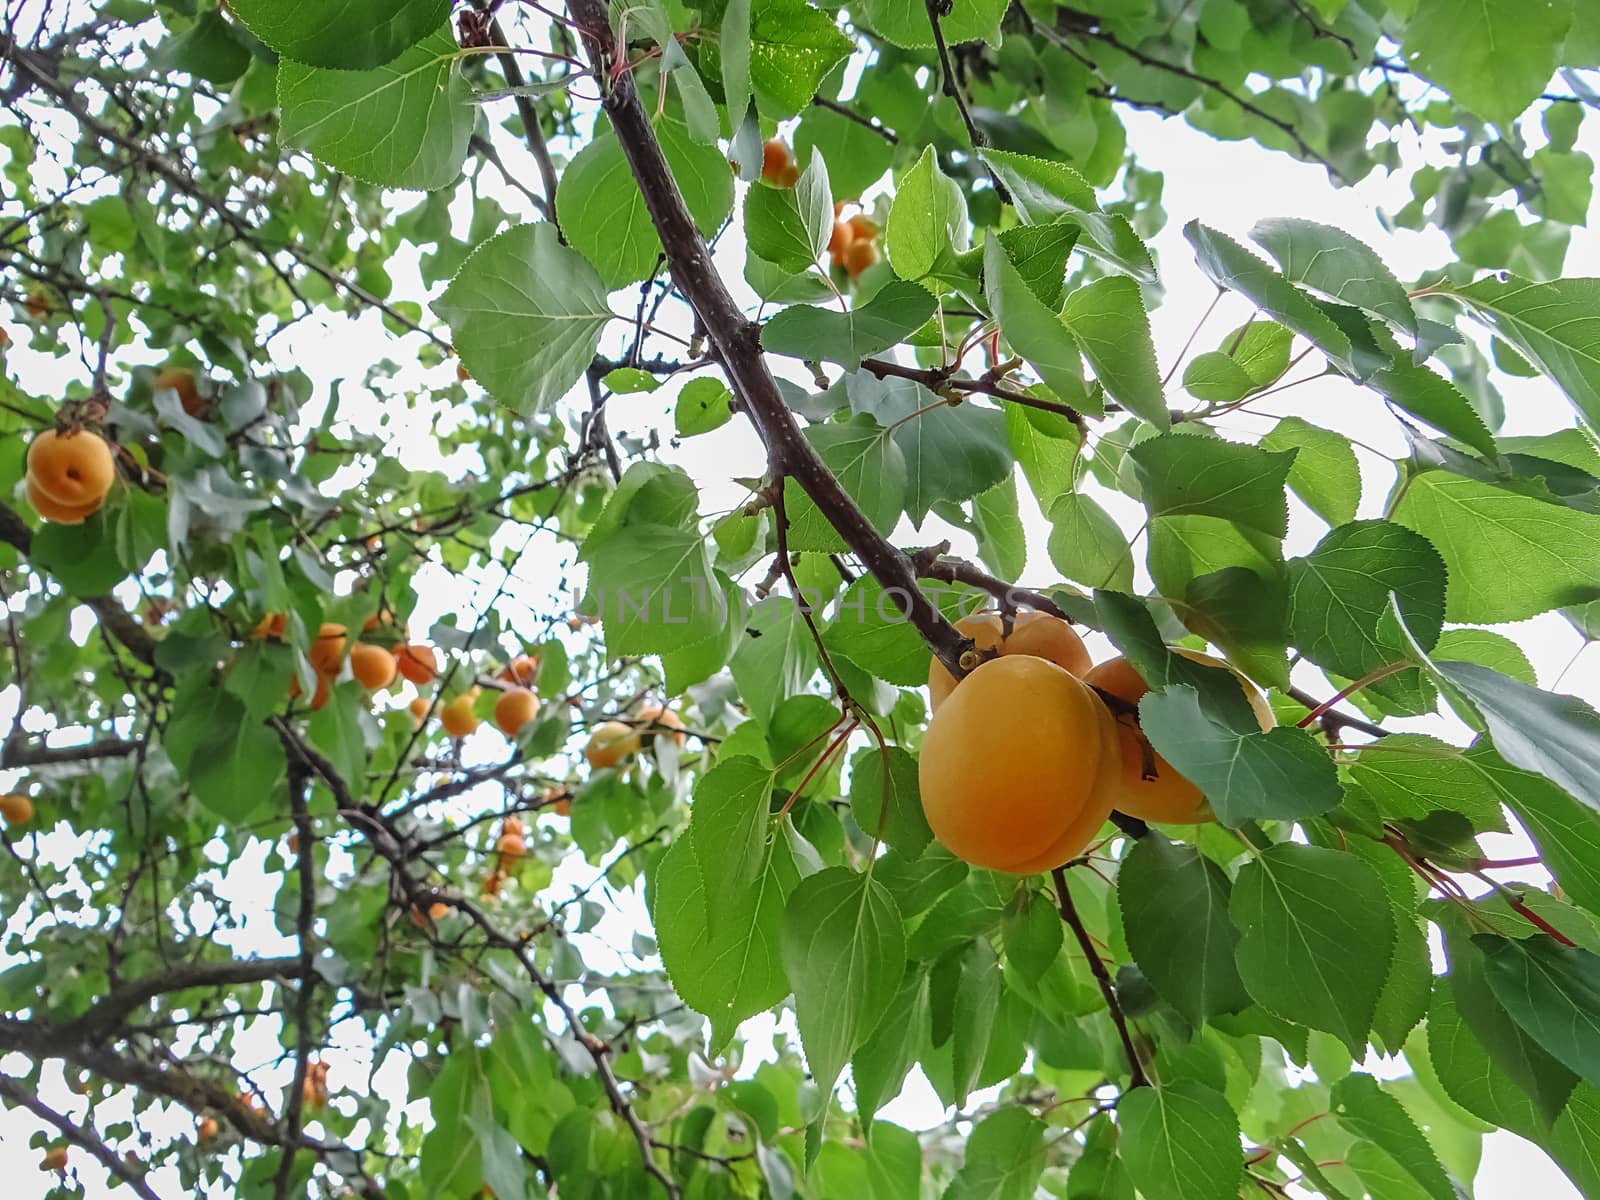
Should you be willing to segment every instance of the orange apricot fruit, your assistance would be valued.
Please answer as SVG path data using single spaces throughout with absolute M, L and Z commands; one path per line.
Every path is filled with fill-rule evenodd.
M 98 434 L 85 429 L 63 435 L 52 429 L 39 433 L 30 444 L 26 456 L 27 474 L 40 493 L 59 504 L 76 507 L 99 504 L 109 491 L 115 479 L 115 461 L 110 445 Z
M 1014 618 L 1010 637 L 1004 637 L 1004 624 L 1000 613 L 989 611 L 971 615 L 956 622 L 957 631 L 972 639 L 977 650 L 998 650 L 1000 655 L 1031 655 L 1052 662 L 1073 674 L 1082 677 L 1093 665 L 1088 650 L 1069 623 L 1051 615 L 1035 611 L 1019 612 Z M 957 686 L 957 681 L 935 657 L 930 663 L 928 684 L 932 711 L 936 712 Z
M 203 1116 L 198 1120 L 196 1130 L 196 1140 L 198 1144 L 204 1146 L 216 1138 L 219 1132 L 218 1122 L 211 1116 Z
M 539 708 L 538 700 L 531 691 L 523 687 L 515 687 L 502 692 L 494 707 L 494 719 L 496 724 L 507 737 L 512 737 L 536 718 Z
M 405 644 L 396 649 L 395 656 L 399 673 L 407 680 L 418 685 L 425 685 L 432 682 L 438 672 L 437 658 L 432 648 L 425 645 Z
M 791 153 L 787 144 L 780 139 L 774 138 L 765 141 L 763 145 L 762 177 L 766 182 L 781 186 L 780 179 L 788 167 L 792 165 Z
M 287 614 L 279 612 L 274 613 L 267 613 L 253 629 L 250 635 L 251 640 L 274 639 L 281 639 L 285 633 Z
M 62 1144 L 48 1148 L 40 1164 L 40 1170 L 48 1172 L 53 1171 L 59 1172 L 65 1170 L 68 1162 L 68 1148 Z
M 430 701 L 425 697 L 419 696 L 412 700 L 408 706 L 408 710 L 416 723 L 420 725 L 425 719 L 430 707 Z
M 981 663 L 947 699 L 927 728 L 919 768 L 922 805 L 934 836 L 956 856 L 977 866 L 1026 875 L 1058 866 L 1083 851 L 1110 815 L 1118 750 L 1115 722 L 1101 700 L 1079 678 L 1052 662 L 1029 655 L 1008 655 Z
M 584 750 L 585 759 L 592 768 L 601 769 L 611 767 L 639 749 L 641 741 L 638 731 L 625 723 L 614 721 L 606 721 L 595 727 Z
M 848 221 L 835 220 L 827 247 L 829 253 L 834 259 L 842 264 L 842 257 L 845 250 L 855 238 L 854 226 Z
M 0 797 L 0 817 L 3 817 L 7 824 L 13 826 L 24 824 L 32 820 L 34 813 L 34 806 L 29 798 L 20 794 L 7 794 Z
M 34 288 L 27 292 L 24 303 L 24 310 L 29 317 L 37 320 L 41 320 L 50 315 L 54 309 L 50 294 L 42 288 Z
M 644 732 L 659 734 L 668 732 L 678 747 L 683 748 L 686 738 L 685 731 L 686 727 L 678 715 L 658 704 L 650 704 L 641 708 L 638 713 L 638 719 L 647 724 Z
M 502 669 L 497 677 L 503 681 L 523 686 L 529 686 L 536 680 L 539 664 L 539 657 L 524 654 L 516 657 Z
M 550 810 L 556 815 L 562 817 L 570 817 L 571 811 L 571 799 L 564 797 L 555 801 Z
M 474 711 L 476 696 L 476 688 L 458 695 L 446 703 L 440 710 L 441 723 L 447 734 L 453 738 L 465 738 L 478 728 L 480 722 Z
M 389 687 L 394 682 L 397 671 L 397 660 L 388 650 L 374 644 L 357 642 L 350 650 L 350 661 L 352 673 L 356 680 L 369 690 L 377 690 Z
M 337 674 L 345 652 L 347 630 L 345 626 L 334 623 L 323 623 L 317 636 L 308 650 L 307 658 L 318 675 L 332 676 Z
M 1152 749 L 1141 735 L 1136 715 L 1120 713 L 1115 717 L 1120 748 L 1114 806 L 1119 812 L 1157 823 L 1190 824 L 1215 820 L 1202 792 Z M 1152 689 L 1124 657 L 1116 657 L 1096 666 L 1083 677 L 1087 684 L 1128 703 L 1136 704 Z M 1277 723 L 1265 697 L 1245 678 L 1219 659 L 1190 649 L 1174 647 L 1175 652 L 1195 662 L 1231 672 L 1238 681 L 1263 732 Z
M 103 506 L 103 497 L 82 505 L 70 505 L 59 502 L 44 492 L 30 475 L 24 484 L 28 502 L 42 518 L 53 523 L 67 525 L 79 525 Z
M 844 249 L 841 264 L 847 275 L 853 280 L 860 276 L 866 270 L 880 261 L 881 255 L 874 240 L 859 238 L 850 242 Z
M 177 393 L 184 412 L 192 417 L 200 416 L 206 406 L 200 394 L 195 372 L 187 367 L 168 366 L 154 376 L 151 387 L 155 391 L 172 390 Z

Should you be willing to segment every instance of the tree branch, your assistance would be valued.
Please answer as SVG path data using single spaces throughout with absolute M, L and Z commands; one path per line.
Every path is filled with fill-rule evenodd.
M 968 643 L 919 590 L 908 559 L 871 524 L 804 437 L 768 369 L 760 347 L 758 324 L 747 320 L 713 267 L 708 249 L 689 212 L 640 101 L 631 70 L 610 78 L 617 51 L 605 0 L 571 0 L 570 11 L 584 33 L 586 51 L 605 92 L 603 106 L 638 183 L 665 250 L 675 285 L 696 311 L 739 403 L 766 444 L 771 472 L 788 475 L 809 496 L 955 677 L 961 679 L 960 656 Z
M 900 139 L 894 131 L 881 124 L 876 118 L 861 115 L 842 103 L 817 94 L 812 99 L 813 105 L 835 113 L 868 129 L 892 145 L 898 145 Z
M 309 1070 L 312 1035 L 312 1001 L 316 983 L 314 927 L 315 914 L 314 837 L 306 799 L 308 784 L 305 771 L 298 767 L 289 772 L 289 798 L 297 839 L 297 864 L 299 879 L 299 900 L 296 927 L 299 949 L 300 983 L 296 1006 L 296 1063 L 285 1112 L 286 1140 L 291 1147 L 297 1142 L 301 1131 L 305 1086 Z M 274 1183 L 274 1200 L 287 1200 L 292 1181 L 295 1151 L 285 1148 Z
M 54 1127 L 66 1141 L 86 1151 L 99 1161 L 112 1175 L 126 1184 L 142 1200 L 160 1200 L 159 1196 L 146 1184 L 140 1174 L 114 1152 L 97 1136 L 46 1105 L 36 1097 L 8 1078 L 0 1075 L 0 1095 L 13 1105 L 24 1107 Z
M 997 375 L 990 371 L 978 380 L 955 376 L 949 368 L 915 368 L 879 358 L 862 359 L 861 368 L 880 378 L 891 377 L 907 379 L 921 384 L 931 390 L 985 395 L 1007 402 L 1063 416 L 1082 430 L 1087 425 L 1084 415 L 1067 405 L 1039 398 L 1026 392 L 1004 386 Z
M 299 957 L 281 957 L 182 964 L 138 979 L 113 989 L 82 1015 L 68 1022 L 45 1027 L 53 1030 L 53 1036 L 70 1041 L 101 1038 L 110 1034 L 129 1016 L 156 997 L 189 990 L 280 980 L 296 977 L 301 965 Z
M 1071 619 L 1052 599 L 1042 593 L 1016 587 L 984 571 L 976 565 L 960 559 L 945 557 L 951 546 L 947 541 L 915 551 L 911 555 L 914 570 L 921 578 L 968 585 L 987 592 L 1001 602 L 1014 608 L 1020 604 L 1063 620 Z
M 549 150 L 544 137 L 537 108 L 526 94 L 516 90 L 514 100 L 524 131 L 524 140 L 538 168 L 544 193 L 544 208 L 547 219 L 559 229 L 556 207 L 557 176 Z M 497 18 L 491 17 L 487 31 L 495 46 L 505 48 L 507 52 L 497 55 L 496 59 L 510 88 L 521 89 L 526 85 L 525 77 Z M 479 9 L 491 7 L 480 0 Z
M 1105 966 L 1072 900 L 1064 867 L 1055 867 L 1051 873 L 1057 894 L 1058 908 L 1062 919 L 1071 929 L 1087 961 L 1116 1027 L 1130 1066 L 1130 1088 L 1149 1086 L 1150 1082 L 1134 1043 L 1117 994 Z
M 968 134 L 974 155 L 983 161 L 979 152 L 986 144 L 986 139 L 975 123 L 955 68 L 942 28 L 942 18 L 952 10 L 953 0 L 924 0 L 941 68 L 943 93 L 954 101 Z M 1011 204 L 1010 194 L 994 171 L 984 162 L 984 168 L 1001 201 Z
M 89 761 L 104 758 L 121 758 L 134 753 L 140 746 L 140 742 L 119 738 L 106 738 L 79 745 L 56 747 L 27 745 L 20 741 L 9 741 L 0 747 L 0 768 L 19 768 Z

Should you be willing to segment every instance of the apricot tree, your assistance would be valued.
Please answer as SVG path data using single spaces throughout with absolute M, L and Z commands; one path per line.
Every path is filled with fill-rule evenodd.
M 717 0 L 704 4 L 586 0 L 27 0 L 5 6 L 0 47 L 0 820 L 0 1161 L 62 1195 L 297 1197 L 1019 1198 L 1433 1197 L 1468 1195 L 1491 1130 L 1531 1140 L 1586 1194 L 1600 1195 L 1600 740 L 1590 656 L 1559 678 L 1534 643 L 1582 652 L 1600 627 L 1600 282 L 1562 274 L 1591 207 L 1600 28 L 1584 0 Z M 1179 250 L 1213 285 L 1170 346 L 1151 333 L 1165 268 L 1148 248 L 1183 189 L 1136 152 L 1148 112 L 1349 188 L 1382 172 L 1405 193 L 1382 217 L 1434 256 L 1420 278 L 1354 233 L 1304 218 L 1295 195 L 1248 231 L 1185 222 Z M 1530 427 L 1520 397 L 1562 415 Z

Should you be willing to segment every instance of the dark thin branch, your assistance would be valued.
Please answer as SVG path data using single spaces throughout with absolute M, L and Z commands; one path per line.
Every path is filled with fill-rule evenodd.
M 296 929 L 299 948 L 299 990 L 296 1006 L 296 1063 L 285 1112 L 286 1141 L 291 1145 L 297 1143 L 302 1127 L 305 1087 L 310 1065 L 312 1038 L 312 1004 L 316 980 L 315 964 L 316 952 L 314 933 L 315 912 L 314 835 L 307 804 L 308 781 L 304 770 L 297 768 L 289 772 L 289 799 L 297 840 L 297 862 L 299 890 Z M 274 1200 L 287 1200 L 292 1181 L 296 1153 L 285 1149 L 274 1182 Z
M 1319 719 L 1326 731 L 1337 734 L 1340 729 L 1349 728 L 1380 738 L 1387 736 L 1388 731 L 1376 724 L 1336 709 L 1329 708 L 1319 714 Z M 1321 707 L 1323 702 L 1302 689 L 1292 686 L 1286 689 L 1286 694 L 1312 711 Z
M 1040 398 L 1001 383 L 999 375 L 989 372 L 977 379 L 955 376 L 951 368 L 916 368 L 878 358 L 868 358 L 861 361 L 861 367 L 879 378 L 892 377 L 912 380 L 936 392 L 950 392 L 985 395 L 1007 402 L 1063 416 L 1083 430 L 1086 424 L 1084 415 L 1069 406 Z
M 54 1037 L 69 1040 L 91 1039 L 108 1035 L 128 1017 L 159 996 L 190 990 L 272 981 L 296 977 L 301 965 L 297 957 L 281 957 L 181 964 L 140 978 L 112 990 L 82 1015 L 66 1023 L 48 1026 Z
M 795 575 L 789 553 L 787 539 L 789 524 L 783 497 L 783 478 L 780 474 L 771 483 L 771 489 L 778 567 L 788 583 L 796 605 L 813 639 L 823 667 L 834 687 L 839 700 L 848 710 L 852 703 L 847 685 L 837 671 L 815 621 L 811 608 Z
M 1359 61 L 1356 45 L 1352 39 L 1335 31 L 1321 22 L 1315 13 L 1308 8 L 1302 0 L 1285 0 L 1289 7 L 1311 27 L 1314 37 L 1321 39 L 1331 39 L 1342 44 L 1353 61 Z
M 636 89 L 632 71 L 610 78 L 618 53 L 604 0 L 572 0 L 571 13 L 585 32 L 586 49 L 596 75 L 608 87 L 603 106 L 638 183 L 667 256 L 674 283 L 694 309 L 735 394 L 738 407 L 749 417 L 766 445 L 771 467 L 795 480 L 890 595 L 937 656 L 958 679 L 964 675 L 959 662 L 966 641 L 919 590 L 908 559 L 871 524 L 806 439 L 778 389 L 761 352 L 758 325 L 746 319 L 713 266 L 708 249 L 685 204 Z
M 947 542 L 913 551 L 911 556 L 914 569 L 920 578 L 952 583 L 962 583 L 987 592 L 1001 602 L 1002 607 L 1009 605 L 1013 610 L 1020 605 L 1070 622 L 1070 617 L 1052 600 L 1042 593 L 1017 587 L 986 572 L 976 565 L 961 559 L 946 557 L 951 545 Z
M 966 128 L 974 155 L 983 163 L 984 169 L 1001 200 L 1008 204 L 1012 203 L 1010 194 L 998 176 L 982 158 L 981 151 L 986 144 L 986 138 L 974 121 L 942 29 L 942 18 L 948 15 L 953 5 L 953 0 L 924 0 L 942 72 L 942 90 L 955 104 Z
M 1130 1067 L 1130 1089 L 1151 1084 L 1136 1048 L 1112 981 L 1100 956 L 1072 900 L 1064 868 L 1056 866 L 1051 873 L 1057 894 L 1058 908 L 1063 921 L 1071 928 L 1103 996 L 1124 1048 Z
M 538 111 L 530 97 L 519 90 L 515 92 L 514 101 L 523 126 L 524 140 L 538 168 L 544 193 L 543 214 L 553 224 L 559 225 L 555 207 L 557 184 L 556 171 L 543 132 Z M 488 28 L 489 36 L 495 46 L 504 48 L 509 51 L 495 56 L 510 89 L 523 89 L 526 84 L 526 79 L 497 18 L 491 17 Z M 480 1 L 479 8 L 488 7 Z
M 899 137 L 894 131 L 881 124 L 877 119 L 859 114 L 844 104 L 817 94 L 812 100 L 813 105 L 835 113 L 868 129 L 892 145 L 899 145 Z
M 24 1107 L 54 1127 L 66 1141 L 88 1152 L 104 1166 L 110 1174 L 123 1182 L 142 1200 L 160 1200 L 159 1196 L 145 1183 L 140 1173 L 122 1159 L 96 1135 L 46 1105 L 34 1095 L 6 1077 L 0 1075 L 0 1095 L 13 1105 Z
M 107 738 L 79 745 L 56 747 L 27 745 L 20 741 L 13 740 L 0 747 L 0 768 L 19 768 L 90 761 L 106 758 L 120 758 L 133 754 L 141 745 L 137 741 L 118 738 Z

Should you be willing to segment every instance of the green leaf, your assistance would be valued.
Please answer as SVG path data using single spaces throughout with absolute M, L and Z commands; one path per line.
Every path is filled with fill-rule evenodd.
M 887 535 L 904 508 L 908 480 L 906 459 L 896 440 L 872 418 L 861 414 L 848 422 L 808 426 L 803 433 L 873 526 Z M 838 533 L 791 477 L 785 484 L 785 507 L 790 520 L 788 543 L 792 550 L 832 552 L 849 549 Z
M 296 0 L 236 0 L 229 6 L 236 17 L 257 37 L 285 58 L 315 67 L 356 72 L 382 66 L 441 27 L 449 18 L 450 0 L 349 0 L 333 6 L 311 6 Z
M 917 859 L 933 838 L 922 808 L 916 759 L 902 747 L 891 745 L 884 749 L 872 746 L 858 752 L 852 762 L 850 788 L 851 808 L 857 824 L 865 833 L 897 849 L 908 859 Z
M 917 0 L 865 0 L 865 21 L 875 34 L 895 46 L 911 49 L 931 47 L 935 44 L 928 9 Z M 946 43 L 952 46 L 970 42 L 985 42 L 998 45 L 1000 40 L 1000 22 L 1006 10 L 1005 0 L 976 0 L 954 6 L 940 21 Z
M 1483 321 L 1561 387 L 1590 429 L 1600 428 L 1600 317 L 1600 279 L 1588 278 L 1536 283 L 1510 276 L 1491 275 L 1453 293 Z M 1449 0 L 1432 0 L 1447 5 Z M 1509 0 L 1493 0 L 1504 5 Z
M 1284 416 L 1258 443 L 1262 449 L 1275 452 L 1295 450 L 1296 455 L 1287 477 L 1288 486 L 1308 507 L 1332 527 L 1354 521 L 1361 497 L 1361 474 L 1352 444 L 1340 434 L 1311 424 L 1295 416 Z
M 1538 1138 L 1546 1125 L 1528 1094 L 1492 1061 L 1483 1044 L 1462 1017 L 1448 979 L 1436 979 L 1426 1027 L 1429 1059 L 1447 1095 L 1475 1116 L 1527 1138 Z
M 1002 977 L 997 956 L 988 939 L 976 938 L 960 953 L 959 976 L 954 999 L 951 1028 L 952 1098 L 956 1108 L 963 1108 L 971 1091 L 976 1087 L 994 1028 L 1001 995 Z
M 1456 1200 L 1457 1192 L 1428 1142 L 1400 1101 L 1383 1091 L 1372 1076 L 1355 1071 L 1335 1084 L 1330 1093 L 1330 1105 L 1341 1124 L 1354 1135 L 1370 1141 L 1433 1200 Z
M 332 763 L 340 777 L 346 780 L 355 795 L 361 795 L 370 744 L 376 745 L 377 733 L 367 706 L 370 702 L 368 692 L 354 680 L 330 686 L 328 699 L 322 708 L 312 713 L 308 723 L 311 744 Z
M 614 656 L 683 650 L 714 636 L 729 624 L 724 593 L 710 566 L 705 539 L 695 528 L 632 523 L 597 543 L 593 536 L 584 544 L 583 556 L 590 566 L 589 582 L 581 607 L 584 613 L 599 618 L 604 628 L 607 652 Z
M 1508 762 L 1549 779 L 1592 810 L 1600 811 L 1600 714 L 1576 697 L 1546 692 L 1474 663 L 1439 663 L 1437 669 L 1462 692 L 1483 717 L 1499 754 Z
M 1600 516 L 1552 504 L 1443 471 L 1426 471 L 1410 480 L 1392 518 L 1425 536 L 1443 555 L 1450 579 L 1445 616 L 1450 621 L 1481 623 L 1513 621 L 1593 598 L 1600 571 Z
M 734 906 L 722 912 L 715 928 L 709 924 L 703 874 L 689 838 L 673 842 L 651 876 L 652 920 L 664 967 L 675 991 L 687 1005 L 711 1018 L 713 1048 L 725 1046 L 742 1020 L 775 1006 L 790 990 L 780 958 L 779 933 L 785 903 L 800 881 L 786 838 L 775 838 L 758 880 L 739 894 Z
M 675 430 L 680 437 L 687 437 L 710 432 L 723 426 L 732 419 L 730 391 L 720 380 L 707 377 L 688 381 L 680 391 L 674 414 Z
M 752 0 L 748 12 L 748 77 L 761 112 L 780 120 L 805 110 L 831 69 L 851 52 L 852 44 L 830 15 L 800 0 Z M 702 46 L 701 64 L 710 75 L 720 75 L 726 85 L 729 69 L 722 59 L 729 51 L 715 39 L 708 39 Z M 742 114 L 731 105 L 740 98 L 737 86 L 728 91 L 731 118 L 736 120 Z M 734 40 L 734 59 L 745 49 L 742 40 Z
M 785 908 L 781 938 L 783 964 L 794 991 L 797 1022 L 811 1072 L 818 1088 L 829 1093 L 845 1063 L 871 1032 L 901 984 L 906 957 L 903 920 L 892 896 L 869 875 L 835 866 L 811 875 L 796 888 Z
M 1543 1144 L 1552 1157 L 1584 1195 L 1593 1195 L 1600 1190 L 1600 1154 L 1596 1151 L 1600 1143 L 1600 1091 L 1584 1083 L 1574 1090 L 1567 1104 Z
M 1129 411 L 1162 430 L 1171 426 L 1146 312 L 1138 283 L 1124 276 L 1106 276 L 1081 287 L 1069 294 L 1060 318 L 1073 335 L 1107 394 Z
M 1027 548 L 1014 479 L 1008 478 L 973 498 L 973 530 L 978 542 L 977 550 L 980 560 L 993 573 L 1002 578 L 1012 579 L 1020 577 L 1026 565 Z
M 1063 298 L 1067 260 L 1077 243 L 1080 230 L 1070 220 L 1063 218 L 1051 223 L 1040 225 L 1020 225 L 1001 231 L 997 236 L 1009 259 L 1032 291 L 1045 306 L 1053 311 L 1060 310 Z M 981 251 L 961 255 L 964 263 L 971 255 L 981 266 Z
M 962 1166 L 943 1193 L 942 1200 L 1032 1200 L 1046 1163 L 1045 1124 L 1024 1109 L 1010 1106 L 989 1115 L 976 1125 L 966 1140 Z
M 1540 95 L 1558 65 L 1558 53 L 1572 20 L 1572 6 L 1547 0 L 1524 4 L 1516 0 L 1483 0 L 1464 6 L 1452 0 L 1420 0 L 1405 30 L 1402 54 L 1416 72 L 1445 90 L 1461 105 L 1485 119 L 1506 127 Z
M 1224 1096 L 1195 1079 L 1178 1079 L 1157 1087 L 1136 1088 L 1125 1093 L 1118 1106 L 1121 1154 L 1128 1173 L 1141 1194 L 1149 1200 L 1236 1200 L 1243 1178 L 1243 1157 L 1240 1151 L 1238 1118 Z
M 220 819 L 235 825 L 245 823 L 271 803 L 282 805 L 286 763 L 283 748 L 276 734 L 264 724 L 245 720 L 243 707 L 234 697 L 224 694 L 208 707 L 191 757 L 177 766 L 186 774 L 195 798 Z
M 752 0 L 728 0 L 719 24 L 716 56 L 720 61 L 720 77 L 730 124 L 737 129 L 748 109 L 752 91 L 752 43 L 751 30 Z
M 919 526 L 935 504 L 966 501 L 1006 480 L 1014 462 L 1007 440 L 1004 415 L 996 409 L 968 398 L 959 404 L 934 407 L 894 428 L 893 437 L 905 457 L 907 476 L 905 512 Z
M 1097 413 L 1101 409 L 1090 400 L 1084 381 L 1080 351 L 1076 341 L 1057 315 L 1040 301 L 1011 262 L 997 238 L 986 241 L 983 250 L 986 295 L 1003 337 L 1029 364 L 1049 388 L 1065 402 Z
M 1281 275 L 1234 240 L 1195 221 L 1190 221 L 1184 228 L 1184 235 L 1194 248 L 1200 268 L 1219 287 L 1240 293 L 1280 324 L 1307 338 L 1337 361 L 1349 360 L 1352 348 L 1350 339 L 1319 307 Z
M 1259 1004 L 1284 1018 L 1335 1034 L 1356 1056 L 1363 1053 L 1395 942 L 1394 918 L 1382 880 L 1372 868 L 1348 853 L 1292 843 L 1270 845 L 1238 872 L 1229 912 L 1240 934 L 1236 963 L 1246 988 Z
M 739 911 L 741 897 L 758 882 L 770 856 L 772 817 L 770 806 L 775 774 L 770 766 L 752 757 L 738 756 L 721 758 L 696 782 L 688 834 L 701 872 L 708 930 L 717 931 L 726 913 Z
M 1371 247 L 1340 229 L 1308 220 L 1286 217 L 1259 221 L 1250 236 L 1273 256 L 1287 279 L 1344 304 L 1351 305 L 1415 335 L 1417 331 L 1416 317 L 1406 290 Z
M 1595 913 L 1600 913 L 1600 813 L 1580 803 L 1538 774 L 1513 767 L 1498 755 L 1489 741 L 1481 739 L 1465 756 L 1492 788 L 1495 798 L 1510 808 L 1531 836 L 1542 859 L 1570 899 Z
M 1363 749 L 1349 770 L 1350 786 L 1376 805 L 1383 818 L 1426 819 L 1431 812 L 1452 811 L 1465 815 L 1476 830 L 1502 830 L 1504 823 L 1500 813 L 1501 792 L 1485 775 L 1483 765 L 1464 755 L 1460 749 L 1426 735 L 1401 733 Z
M 1406 648 L 1397 634 L 1382 627 L 1391 594 L 1397 599 L 1412 635 L 1427 649 L 1434 645 L 1442 627 L 1446 596 L 1446 566 L 1432 545 L 1412 530 L 1392 522 L 1372 520 L 1342 525 L 1330 531 L 1307 557 L 1288 561 L 1290 588 L 1289 629 L 1292 643 L 1312 663 L 1355 680 L 1382 666 L 1406 659 Z
M 916 281 L 929 274 L 941 257 L 967 249 L 968 220 L 966 200 L 960 186 L 944 174 L 930 144 L 916 162 L 900 179 L 889 214 L 885 236 L 885 246 L 891 266 L 903 280 Z
M 1240 526 L 1282 539 L 1287 530 L 1287 503 L 1284 487 L 1295 456 L 1288 452 L 1275 452 L 1213 438 L 1174 433 L 1146 439 L 1129 450 L 1150 516 L 1195 514 L 1222 517 Z
M 915 966 L 908 970 L 892 1001 L 884 1010 L 873 1031 L 854 1054 L 850 1066 L 857 1108 L 866 1136 L 871 1137 L 873 1114 L 899 1093 L 926 1035 L 929 1021 L 928 1004 L 928 977 L 926 971 Z
M 1212 404 L 1231 404 L 1259 390 L 1260 386 L 1245 368 L 1229 355 L 1215 350 L 1196 355 L 1184 370 L 1183 386 L 1195 399 Z
M 814 105 L 803 113 L 796 131 L 794 147 L 797 160 L 804 161 L 814 149 L 828 161 L 831 184 L 835 200 L 847 200 L 860 197 L 888 171 L 894 160 L 895 147 L 870 128 L 830 109 Z
M 1002 924 L 1002 937 L 1007 963 L 1029 983 L 1037 984 L 1058 957 L 1064 940 L 1063 923 L 1056 907 L 1045 895 L 1024 885 L 1019 890 L 1017 900 L 1008 908 Z
M 927 321 L 934 311 L 935 299 L 925 288 L 896 279 L 885 285 L 864 303 L 847 311 L 807 305 L 794 305 L 773 316 L 762 328 L 761 340 L 764 350 L 797 358 L 835 362 L 853 371 L 864 358 L 898 344 Z
M 360 71 L 330 70 L 285 60 L 278 67 L 278 91 L 283 141 L 304 147 L 330 167 L 384 187 L 430 190 L 444 187 L 456 179 L 466 155 L 476 110 L 469 87 L 459 71 L 459 52 L 448 25 L 379 67 Z
M 1125 218 L 1101 212 L 1094 190 L 1082 176 L 1064 163 L 987 147 L 981 153 L 985 162 L 996 172 L 1010 193 L 1020 219 L 1026 224 L 1048 224 L 1068 215 L 1081 227 L 1083 248 L 1120 272 L 1144 284 L 1155 284 L 1159 279 L 1150 252 Z
M 1221 824 L 1236 825 L 1251 819 L 1298 819 L 1321 814 L 1336 806 L 1342 797 L 1336 771 L 1325 750 L 1303 729 L 1279 727 L 1263 733 L 1238 733 L 1201 704 L 1201 696 L 1192 686 L 1180 685 L 1149 693 L 1139 704 L 1141 728 L 1157 752 L 1186 778 L 1200 788 Z
M 1232 566 L 1188 579 L 1181 598 L 1170 598 L 1174 611 L 1185 627 L 1219 646 L 1234 665 L 1253 678 L 1280 688 L 1288 686 L 1287 623 L 1287 591 L 1279 574 L 1263 576 L 1246 567 Z
M 1493 456 L 1498 453 L 1493 435 L 1473 405 L 1456 385 L 1428 367 L 1407 362 L 1397 356 L 1388 367 L 1374 372 L 1366 382 L 1395 405 L 1444 433 L 1487 455 Z
M 56 579 L 67 592 L 83 598 L 90 598 L 104 595 L 129 574 L 128 567 L 119 560 L 110 524 L 103 514 L 96 514 L 78 526 L 46 522 L 34 533 L 28 558 L 30 562 Z
M 1487 981 L 1492 992 L 1521 1028 L 1551 1056 L 1592 1084 L 1600 1077 L 1600 957 L 1584 949 L 1559 945 L 1553 938 L 1539 936 L 1524 940 L 1479 933 L 1471 939 L 1485 957 Z
M 603 284 L 590 263 L 560 242 L 555 227 L 545 222 L 517 226 L 483 242 L 469 255 L 443 295 L 432 304 L 435 312 L 450 325 L 455 346 L 470 374 L 500 402 L 522 414 L 546 409 L 578 382 L 594 356 L 602 329 L 612 316 Z
M 746 194 L 744 214 L 746 237 L 751 250 L 765 260 L 795 273 L 809 271 L 827 246 L 833 227 L 833 202 L 829 186 L 826 163 L 819 154 L 813 153 L 811 160 L 793 187 L 781 188 L 758 183 L 751 186 Z
M 1117 894 L 1129 949 L 1136 964 L 1155 990 L 1198 1028 L 1216 1014 L 1242 1011 L 1251 1003 L 1234 962 L 1238 936 L 1228 917 L 1231 885 L 1220 867 L 1191 847 L 1170 841 L 1156 830 L 1136 841 L 1117 875 Z
M 1077 426 L 1062 416 L 1008 403 L 1005 408 L 1007 439 L 1029 487 L 1045 512 L 1057 497 L 1072 490 L 1082 435 Z
M 1125 535 L 1112 517 L 1089 496 L 1068 491 L 1049 505 L 1047 511 L 1051 526 L 1048 542 L 1048 552 L 1052 563 L 1065 579 L 1093 588 L 1108 588 L 1132 591 L 1134 566 L 1131 550 Z

